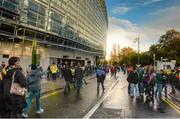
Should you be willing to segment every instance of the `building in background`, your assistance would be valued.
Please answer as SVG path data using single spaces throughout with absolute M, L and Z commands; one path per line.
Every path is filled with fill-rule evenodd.
M 22 67 L 26 69 L 31 62 L 32 40 L 34 39 L 38 41 L 38 51 L 41 57 L 40 62 L 42 67 L 45 69 L 53 62 L 54 62 L 60 65 L 67 64 L 71 65 L 73 63 L 80 63 L 83 65 L 94 65 L 98 59 L 105 56 L 105 52 L 107 28 L 107 15 L 105 1 L 103 0 L 0 0 L 0 60 L 7 61 L 9 57 L 13 56 L 17 56 L 21 57 Z
M 111 55 L 112 56 L 119 56 L 121 49 L 120 50 L 120 45 L 115 43 L 114 43 L 112 48 Z

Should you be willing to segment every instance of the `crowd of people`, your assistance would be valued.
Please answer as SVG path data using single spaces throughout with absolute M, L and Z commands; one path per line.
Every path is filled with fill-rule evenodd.
M 9 60 L 7 65 L 2 61 L 0 65 L 0 118 L 5 117 L 5 118 L 24 117 L 28 117 L 28 113 L 31 105 L 32 100 L 35 96 L 36 100 L 36 109 L 37 109 L 36 113 L 39 114 L 43 113 L 45 111 L 41 107 L 41 99 L 40 101 L 41 93 L 41 84 L 42 76 L 46 74 L 39 65 L 31 65 L 31 71 L 24 72 L 20 65 L 20 59 L 17 57 L 11 57 Z M 167 86 L 171 85 L 171 93 L 174 94 L 176 93 L 175 85 L 176 83 L 176 75 L 180 73 L 179 69 L 175 70 L 166 70 L 154 71 L 153 69 L 141 67 L 135 68 L 136 67 L 114 66 L 106 66 L 100 65 L 96 68 L 97 88 L 97 95 L 100 91 L 100 86 L 101 84 L 103 94 L 105 90 L 104 83 L 107 73 L 111 72 L 111 77 L 117 81 L 117 73 L 121 71 L 128 75 L 127 79 L 128 83 L 128 92 L 131 98 L 137 97 L 138 98 L 146 96 L 147 100 L 153 101 L 155 96 L 162 96 L 163 89 L 167 97 Z M 70 95 L 71 90 L 70 85 L 73 85 L 74 89 L 76 89 L 77 94 L 79 94 L 83 83 L 87 84 L 84 78 L 86 74 L 84 69 L 82 68 L 80 64 L 70 66 L 67 64 L 62 67 L 61 71 L 63 78 L 65 81 L 64 91 L 64 95 L 66 96 Z M 47 70 L 47 76 L 48 80 L 52 79 L 54 82 L 57 78 L 57 73 L 59 72 L 59 68 L 57 67 L 56 63 L 52 63 Z
M 28 113 L 31 105 L 31 103 L 34 97 L 36 98 L 36 109 L 37 109 L 36 113 L 39 114 L 43 113 L 44 111 L 45 110 L 41 108 L 41 99 L 40 101 L 41 93 L 41 84 L 42 76 L 46 74 L 39 65 L 33 65 L 33 63 L 30 67 L 31 69 L 25 72 L 23 70 L 20 65 L 20 59 L 17 57 L 11 57 L 8 62 L 8 64 L 5 64 L 5 61 L 1 62 L 0 69 L 0 118 L 9 118 L 24 117 L 28 117 Z M 87 84 L 84 78 L 84 72 L 79 63 L 77 66 L 72 66 L 66 65 L 62 68 L 62 72 L 64 80 L 65 80 L 64 93 L 66 96 L 70 94 L 70 84 L 74 84 L 73 85 L 79 95 L 80 91 L 83 81 L 87 86 Z M 47 77 L 50 81 L 51 78 L 54 82 L 57 78 L 57 74 L 59 69 L 55 63 L 51 63 L 53 64 L 48 67 L 47 76 Z M 13 89 L 14 85 L 16 85 L 14 89 L 16 90 L 14 92 L 12 92 L 12 87 Z
M 36 99 L 36 109 L 37 109 L 36 113 L 40 114 L 41 113 L 44 111 L 41 107 L 40 97 L 41 91 L 41 84 L 42 74 L 43 76 L 42 68 L 38 65 L 32 65 L 30 71 L 24 72 L 20 65 L 20 59 L 17 57 L 11 57 L 8 62 L 8 64 L 5 64 L 5 62 L 2 62 L 0 68 L 0 104 L 0 118 L 9 118 L 24 117 L 28 117 L 28 111 L 30 107 L 32 100 L 35 95 Z M 27 99 L 26 97 L 27 95 Z
M 142 67 L 138 68 L 136 68 L 134 67 L 129 73 L 127 78 L 128 84 L 129 82 L 128 91 L 129 94 L 132 98 L 137 97 L 142 97 L 145 95 L 147 100 L 152 101 L 154 101 L 154 96 L 158 96 L 161 97 L 162 95 L 162 91 L 164 90 L 165 97 L 167 97 L 167 92 L 168 86 L 171 86 L 171 94 L 175 94 L 176 92 L 175 86 L 176 80 L 176 75 L 179 74 L 180 71 L 178 69 L 176 70 L 164 70 L 156 71 L 152 69 L 146 69 Z

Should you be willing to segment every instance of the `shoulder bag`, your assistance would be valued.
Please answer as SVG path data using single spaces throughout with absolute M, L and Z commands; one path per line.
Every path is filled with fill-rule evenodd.
M 19 83 L 14 83 L 14 81 L 16 70 L 13 74 L 12 78 L 12 82 L 10 90 L 10 94 L 18 95 L 21 96 L 25 96 L 26 90 L 25 88 L 21 87 Z

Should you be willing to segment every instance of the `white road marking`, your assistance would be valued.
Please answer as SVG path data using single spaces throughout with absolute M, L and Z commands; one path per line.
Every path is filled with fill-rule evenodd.
M 90 118 L 94 112 L 98 109 L 101 104 L 109 95 L 112 91 L 112 90 L 114 87 L 119 81 L 119 79 L 117 79 L 112 85 L 108 91 L 107 90 L 107 94 L 106 92 L 105 95 L 100 99 L 96 105 L 92 108 L 91 109 L 83 118 L 83 119 L 88 118 Z

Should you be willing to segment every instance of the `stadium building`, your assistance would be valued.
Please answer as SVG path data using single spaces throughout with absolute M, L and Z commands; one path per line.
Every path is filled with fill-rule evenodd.
M 83 65 L 95 65 L 100 58 L 105 56 L 106 38 L 107 32 L 107 14 L 106 9 L 105 0 L 0 0 L 0 61 L 7 61 L 9 57 L 14 56 L 20 57 L 22 66 L 23 68 L 27 68 L 31 64 L 32 40 L 36 40 L 38 43 L 38 52 L 40 55 L 40 65 L 44 68 L 42 69 L 47 69 L 48 65 L 54 62 L 60 65 L 67 63 L 70 65 L 73 63 L 80 63 Z

